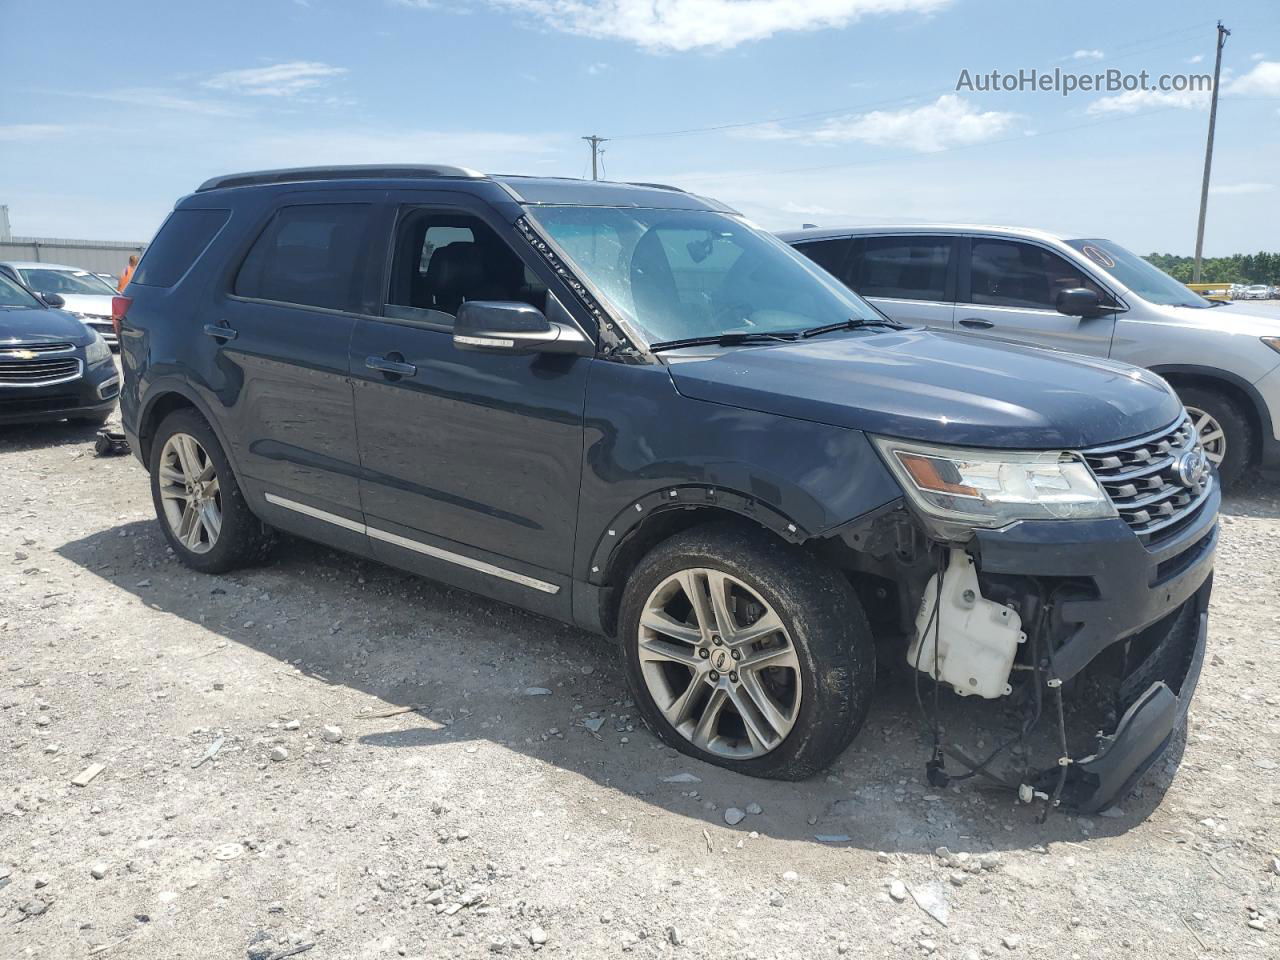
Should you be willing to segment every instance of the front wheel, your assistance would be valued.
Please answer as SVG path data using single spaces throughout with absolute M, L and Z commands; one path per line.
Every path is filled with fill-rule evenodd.
M 1217 468 L 1222 488 L 1229 489 L 1237 482 L 1252 463 L 1255 445 L 1252 425 L 1234 400 L 1220 391 L 1208 388 L 1187 386 L 1178 390 L 1179 396 L 1187 410 L 1208 458 Z
M 628 678 L 643 717 L 664 741 L 686 754 L 751 776 L 792 780 L 805 778 L 829 765 L 849 744 L 865 720 L 875 681 L 875 651 L 866 616 L 846 579 L 796 549 L 751 531 L 711 524 L 682 533 L 655 548 L 637 567 L 625 588 L 619 624 Z

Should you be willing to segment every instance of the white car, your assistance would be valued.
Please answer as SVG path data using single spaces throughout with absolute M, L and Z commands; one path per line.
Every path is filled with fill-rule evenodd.
M 1241 297 L 1243 299 L 1257 299 L 1262 300 L 1269 299 L 1271 291 L 1269 286 L 1264 284 L 1255 284 L 1245 287 Z
M 41 262 L 7 261 L 0 263 L 0 271 L 40 295 L 56 295 L 63 300 L 62 308 L 74 314 L 84 323 L 97 332 L 112 346 L 116 346 L 116 337 L 111 320 L 112 299 L 118 292 L 96 274 L 73 266 Z

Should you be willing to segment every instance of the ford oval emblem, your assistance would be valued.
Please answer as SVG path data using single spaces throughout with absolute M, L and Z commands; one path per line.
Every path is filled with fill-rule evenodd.
M 1179 479 L 1185 487 L 1199 487 L 1207 477 L 1209 468 L 1209 463 L 1203 449 L 1198 447 L 1183 454 L 1176 462 L 1176 468 Z

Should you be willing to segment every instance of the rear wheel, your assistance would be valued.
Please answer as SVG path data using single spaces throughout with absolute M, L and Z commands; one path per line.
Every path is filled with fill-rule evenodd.
M 153 501 L 162 530 L 178 557 L 187 565 L 204 573 L 221 573 L 240 567 L 262 558 L 270 544 L 270 535 L 249 509 L 216 435 L 200 414 L 192 409 L 181 409 L 164 418 L 152 442 L 150 470 Z
M 1255 447 L 1255 441 L 1252 425 L 1235 400 L 1221 391 L 1195 386 L 1188 386 L 1178 389 L 1179 396 L 1186 407 L 1208 457 L 1217 468 L 1221 484 L 1225 490 L 1234 485 L 1252 463 Z
M 752 776 L 800 780 L 827 766 L 847 747 L 864 721 L 874 686 L 875 656 L 870 629 L 853 590 L 842 576 L 795 549 L 751 531 L 711 525 L 684 532 L 655 548 L 636 568 L 624 592 L 620 624 L 628 677 L 643 717 L 664 741 L 687 754 Z

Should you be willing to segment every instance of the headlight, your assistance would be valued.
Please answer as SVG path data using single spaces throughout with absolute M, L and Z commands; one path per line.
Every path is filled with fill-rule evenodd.
M 1076 455 L 1062 451 L 1030 452 L 940 447 L 875 436 L 873 441 L 917 508 L 930 517 L 964 527 L 997 528 L 1018 520 L 1102 518 L 1116 516 L 1115 507 L 1086 464 Z
M 1274 350 L 1280 353 L 1280 337 L 1270 336 L 1261 337 L 1262 342 Z
M 111 353 L 109 346 L 103 338 L 95 332 L 94 339 L 86 348 L 85 355 L 87 364 L 92 365 L 101 361 L 110 359 Z

